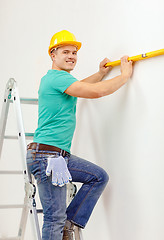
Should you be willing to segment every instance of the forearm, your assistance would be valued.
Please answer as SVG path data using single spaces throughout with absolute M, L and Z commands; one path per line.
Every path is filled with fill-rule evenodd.
M 103 79 L 104 75 L 105 74 L 101 74 L 102 73 L 98 72 L 80 81 L 83 82 L 94 83 L 99 82 Z
M 119 76 L 112 78 L 113 79 L 102 81 L 104 82 L 95 83 L 95 90 L 98 94 L 98 97 L 102 97 L 113 93 L 116 91 L 127 82 L 128 79 L 129 78 L 122 75 L 119 75 Z
M 65 93 L 72 96 L 77 97 L 88 98 L 92 99 L 93 98 L 98 98 L 111 94 L 117 90 L 126 83 L 129 78 L 128 76 L 126 77 L 122 74 L 118 76 L 109 80 L 107 80 L 95 83 L 91 83 L 79 81 L 74 82 L 71 86 L 66 89 Z

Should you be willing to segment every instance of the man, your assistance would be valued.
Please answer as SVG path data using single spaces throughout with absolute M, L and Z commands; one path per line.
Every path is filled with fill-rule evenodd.
M 55 34 L 50 41 L 49 54 L 52 60 L 52 68 L 41 80 L 39 91 L 39 112 L 38 127 L 35 132 L 34 138 L 34 142 L 28 145 L 27 158 L 27 162 L 29 170 L 35 177 L 37 181 L 40 199 L 43 207 L 44 219 L 42 234 L 42 240 L 51 240 L 72 239 L 72 233 L 74 224 L 84 229 L 87 223 L 95 205 L 103 191 L 109 179 L 107 173 L 100 167 L 92 163 L 73 155 L 70 153 L 71 143 L 75 127 L 76 119 L 75 117 L 77 97 L 93 99 L 101 97 L 113 93 L 128 81 L 132 74 L 132 62 L 127 60 L 126 56 L 121 59 L 121 74 L 113 79 L 101 81 L 105 75 L 109 72 L 110 68 L 106 68 L 105 65 L 110 59 L 104 59 L 100 64 L 99 71 L 91 76 L 78 82 L 70 73 L 75 67 L 77 60 L 77 51 L 81 48 L 81 43 L 76 41 L 75 36 L 69 32 L 64 30 Z M 70 181 L 84 183 L 68 207 L 66 209 L 66 184 Z

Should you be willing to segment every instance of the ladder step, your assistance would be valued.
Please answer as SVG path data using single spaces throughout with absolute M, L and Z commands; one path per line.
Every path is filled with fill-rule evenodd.
M 38 214 L 43 213 L 43 209 L 38 209 L 36 210 Z
M 13 136 L 8 135 L 4 136 L 4 139 L 18 139 L 18 136 Z
M 10 238 L 6 237 L 1 238 L 0 236 L 0 240 L 20 240 L 20 237 L 8 237 Z
M 15 204 L 11 205 L 0 205 L 0 209 L 5 209 L 18 208 L 22 208 L 25 206 L 22 204 Z
M 20 102 L 23 104 L 32 104 L 37 105 L 38 103 L 38 99 L 34 98 L 20 98 Z
M 33 139 L 34 133 L 25 133 L 26 140 L 27 139 Z M 5 138 L 3 139 L 18 139 L 18 136 L 7 135 L 3 137 Z
M 0 171 L 0 174 L 21 174 L 22 176 L 23 172 L 24 171 L 11 171 L 13 170 L 9 171 L 7 171 L 3 170 L 5 171 Z
M 38 105 L 38 99 L 34 98 L 29 99 L 31 98 L 20 98 L 20 102 L 23 104 L 29 104 Z M 13 103 L 13 100 L 9 100 L 10 103 Z
M 25 133 L 25 136 L 28 137 L 33 137 L 34 135 L 34 133 Z
M 22 204 L 15 204 L 11 205 L 0 205 L 0 209 L 9 209 L 18 208 L 22 208 L 25 206 Z M 36 210 L 37 214 L 39 214 L 43 213 L 43 209 L 38 209 Z

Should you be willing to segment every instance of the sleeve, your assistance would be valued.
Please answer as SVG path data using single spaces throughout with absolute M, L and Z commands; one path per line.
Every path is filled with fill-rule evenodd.
M 60 71 L 60 73 L 56 76 L 53 86 L 53 88 L 56 88 L 54 89 L 62 93 L 73 83 L 77 81 L 79 81 L 75 78 L 69 73 L 65 71 Z

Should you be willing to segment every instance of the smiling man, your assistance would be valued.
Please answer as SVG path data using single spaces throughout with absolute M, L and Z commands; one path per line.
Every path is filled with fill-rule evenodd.
M 121 74 L 113 79 L 101 81 L 105 75 L 109 72 L 110 68 L 106 68 L 105 64 L 110 61 L 106 57 L 100 64 L 98 72 L 80 81 L 73 77 L 70 73 L 75 67 L 77 60 L 77 52 L 81 47 L 81 43 L 76 41 L 75 36 L 69 32 L 64 30 L 57 33 L 52 37 L 49 48 L 49 54 L 52 60 L 52 69 L 48 71 L 46 75 L 41 80 L 39 91 L 39 110 L 38 127 L 35 132 L 34 141 L 27 146 L 27 163 L 29 172 L 33 174 L 37 181 L 40 199 L 43 207 L 44 221 L 42 232 L 42 240 L 73 240 L 74 225 L 83 228 L 85 227 L 97 202 L 103 191 L 109 179 L 108 174 L 100 167 L 90 162 L 71 154 L 70 151 L 72 139 L 76 123 L 76 107 L 77 97 L 87 98 L 91 99 L 105 96 L 114 92 L 127 82 L 132 74 L 132 61 L 128 62 L 128 57 L 126 56 L 121 59 Z M 66 209 L 66 184 L 70 181 L 82 183 L 82 186 L 68 207 Z
M 77 47 L 75 46 L 69 45 L 71 46 L 66 46 L 58 47 L 58 48 L 51 51 L 51 57 L 53 62 L 52 67 L 52 69 L 61 70 L 63 70 L 69 72 L 74 69 L 75 66 L 77 61 Z M 54 56 L 58 55 L 61 57 L 59 58 Z

